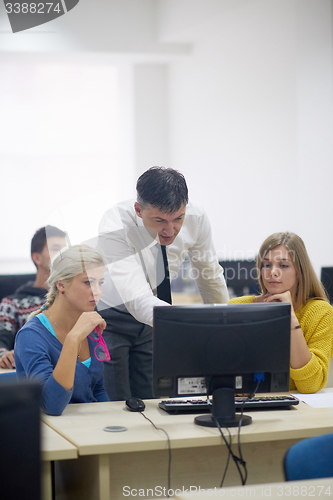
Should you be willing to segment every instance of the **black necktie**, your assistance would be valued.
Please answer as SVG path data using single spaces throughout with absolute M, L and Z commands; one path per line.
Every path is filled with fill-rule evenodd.
M 157 278 L 161 273 L 161 267 L 162 262 L 160 257 L 162 253 L 163 260 L 163 268 L 164 270 L 163 275 L 163 279 L 157 287 L 157 297 L 162 300 L 170 304 L 172 303 L 171 299 L 170 278 L 169 273 L 168 262 L 166 252 L 166 247 L 161 245 L 157 245 L 161 247 L 161 253 L 158 247 L 157 270 Z

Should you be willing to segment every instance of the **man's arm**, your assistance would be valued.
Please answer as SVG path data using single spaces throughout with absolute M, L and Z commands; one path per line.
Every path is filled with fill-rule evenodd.
M 4 322 L 0 320 L 0 354 L 1 356 L 1 351 L 8 351 L 13 349 L 14 345 L 16 330 L 14 326 L 15 325 L 10 324 L 10 329 L 4 328 Z
M 1 321 L 0 326 L 0 368 L 4 368 L 11 369 L 15 368 L 14 352 L 13 347 L 14 347 L 15 333 L 16 333 L 13 329 L 9 330 L 3 328 L 3 325 Z
M 144 247 L 146 241 L 140 237 L 144 237 L 147 232 L 144 228 L 133 228 L 132 234 L 127 235 L 124 230 L 111 231 L 107 233 L 100 234 L 99 238 L 98 249 L 102 254 L 106 264 L 107 272 L 106 281 L 103 290 L 102 301 L 111 307 L 118 307 L 124 304 L 129 313 L 140 322 L 152 326 L 153 320 L 153 308 L 156 306 L 163 306 L 168 304 L 154 296 L 152 289 L 156 286 L 155 282 L 156 278 L 155 273 L 156 263 L 149 247 Z M 154 272 L 150 272 L 149 266 L 145 266 L 145 261 L 147 262 L 150 258 L 153 262 Z
M 200 224 L 197 242 L 193 247 L 189 249 L 189 257 L 193 268 L 196 269 L 196 283 L 204 303 L 227 303 L 229 299 L 229 295 L 224 276 L 223 269 L 219 264 L 216 252 L 213 244 L 211 226 L 207 216 L 204 211 L 200 220 Z
M 16 308 L 14 303 L 9 299 L 5 297 L 0 304 L 0 368 L 4 368 L 11 369 L 15 368 L 14 351 L 13 352 L 15 337 L 18 327 L 16 320 Z

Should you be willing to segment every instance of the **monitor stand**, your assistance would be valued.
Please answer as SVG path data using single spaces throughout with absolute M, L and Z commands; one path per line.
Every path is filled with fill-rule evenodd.
M 235 393 L 234 389 L 227 387 L 222 387 L 214 390 L 212 396 L 213 396 L 212 403 L 212 414 L 196 416 L 194 420 L 197 425 L 209 427 L 217 427 L 216 419 L 221 427 L 233 427 L 249 425 L 252 421 L 252 417 L 245 415 L 236 415 L 235 408 Z M 215 420 L 213 417 L 214 414 Z

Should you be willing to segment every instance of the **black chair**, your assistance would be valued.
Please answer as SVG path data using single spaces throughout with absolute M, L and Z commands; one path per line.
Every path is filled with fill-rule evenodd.
M 36 278 L 36 274 L 20 274 L 18 275 L 0 275 L 0 302 L 4 298 L 14 293 L 20 286 L 25 284 L 30 281 L 34 282 Z
M 8 380 L 17 380 L 17 375 L 15 371 L 11 371 L 7 373 L 5 372 L 1 372 L 0 375 L 0 383 L 1 383 Z M 0 431 L 1 433 L 1 428 Z
M 329 297 L 330 303 L 333 304 L 333 267 L 324 267 L 322 268 L 321 269 L 321 281 Z
M 0 377 L 0 496 L 1 500 L 23 499 L 28 500 L 41 500 L 41 469 L 40 446 L 40 405 L 41 385 L 36 382 L 25 380 L 6 380 L 2 382 Z
M 299 442 L 290 447 L 286 453 L 284 459 L 284 469 L 285 477 L 286 481 L 313 479 L 320 478 L 333 477 L 333 433 L 305 439 Z

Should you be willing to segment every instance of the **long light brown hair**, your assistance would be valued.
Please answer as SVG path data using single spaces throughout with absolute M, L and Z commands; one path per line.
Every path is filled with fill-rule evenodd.
M 285 232 L 271 234 L 262 244 L 260 248 L 256 263 L 259 283 L 263 294 L 269 292 L 264 285 L 261 274 L 261 270 L 263 265 L 263 260 L 268 252 L 278 246 L 282 245 L 286 247 L 293 262 L 296 270 L 297 281 L 295 295 L 294 309 L 296 310 L 310 300 L 315 298 L 324 300 L 329 302 L 327 295 L 323 286 L 316 274 L 309 258 L 304 242 L 296 233 Z

